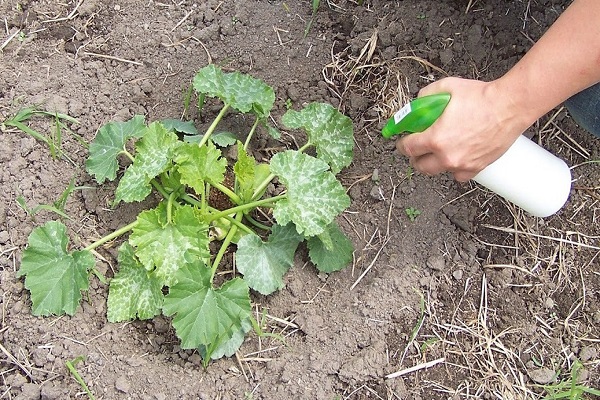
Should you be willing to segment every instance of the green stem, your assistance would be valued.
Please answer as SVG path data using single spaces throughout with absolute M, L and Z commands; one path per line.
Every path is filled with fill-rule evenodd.
M 238 206 L 216 213 L 210 216 L 207 220 L 210 222 L 228 215 L 234 214 L 240 212 L 254 208 L 264 205 L 276 202 L 285 198 L 287 198 L 287 193 L 282 195 L 276 196 L 274 197 L 256 201 Z
M 239 222 L 229 215 L 226 215 L 221 217 L 226 219 L 233 224 L 237 226 L 242 230 L 247 233 L 253 233 L 255 232 L 243 223 Z M 197 200 L 186 194 L 182 196 L 181 195 L 181 199 L 196 207 L 200 207 L 201 203 Z M 217 213 L 222 211 L 211 207 L 208 208 L 211 213 Z
M 216 128 L 216 127 L 227 111 L 230 105 L 226 103 L 208 129 L 202 138 L 202 139 L 199 144 L 199 147 L 202 147 L 208 140 Z
M 256 189 L 253 194 L 252 199 L 255 200 L 262 192 L 271 181 L 271 180 L 275 178 L 277 176 L 274 174 L 270 174 Z M 297 150 L 302 153 L 303 152 L 312 145 L 310 142 L 308 142 L 300 148 Z
M 249 215 L 246 215 L 245 217 L 251 224 L 259 229 L 265 230 L 266 231 L 270 231 L 271 229 L 271 227 L 261 223 L 253 218 Z
M 120 236 L 133 229 L 138 223 L 137 220 L 127 225 L 122 227 L 110 234 L 87 246 L 84 250 L 90 251 L 95 249 L 100 246 Z
M 155 189 L 160 193 L 163 198 L 167 199 L 171 196 L 169 194 L 159 182 L 154 179 L 153 178 L 150 182 Z
M 238 228 L 237 225 L 233 225 L 230 229 L 225 238 L 221 246 L 217 255 L 216 255 L 212 265 L 210 282 L 212 283 L 218 267 L 227 249 L 236 233 Z M 236 222 L 241 222 L 243 215 L 242 213 L 238 213 L 235 218 Z
M 132 163 L 135 159 L 134 156 L 128 151 L 124 149 L 119 153 L 124 154 Z
M 168 224 L 172 224 L 172 215 L 173 203 L 176 196 L 176 192 L 172 192 L 168 197 L 167 204 L 167 222 Z
M 244 144 L 244 150 L 247 150 L 250 141 L 260 121 L 258 117 L 257 117 L 248 135 Z
M 302 153 L 303 152 L 312 145 L 310 142 L 305 143 L 302 147 L 297 150 Z
M 222 184 L 218 183 L 213 183 L 212 185 L 219 190 L 229 197 L 231 201 L 237 205 L 241 204 L 242 202 L 241 198 L 234 192 L 230 189 Z
M 268 185 L 276 176 L 276 175 L 271 173 L 255 190 L 252 196 L 252 200 L 256 200 L 263 192 L 264 190 Z

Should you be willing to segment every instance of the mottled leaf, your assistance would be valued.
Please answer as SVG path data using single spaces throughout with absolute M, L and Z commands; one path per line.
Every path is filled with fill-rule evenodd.
M 120 181 L 115 194 L 115 204 L 120 201 L 131 202 L 144 200 L 147 195 L 152 191 L 150 181 L 166 170 L 170 165 L 175 150 L 180 143 L 176 134 L 165 129 L 160 123 L 155 122 L 148 126 L 147 131 L 141 139 L 136 144 L 136 152 L 134 162 L 129 167 Z
M 329 164 L 333 173 L 336 174 L 352 162 L 354 145 L 352 121 L 329 104 L 321 103 L 311 103 L 300 111 L 288 110 L 282 118 L 282 122 L 289 128 L 304 128 L 308 135 L 309 143 L 316 146 L 317 158 L 321 159 Z
M 274 225 L 271 233 L 267 242 L 263 242 L 257 235 L 246 235 L 239 240 L 236 256 L 236 265 L 239 271 L 244 275 L 244 279 L 251 288 L 264 295 L 268 295 L 283 287 L 283 277 L 292 265 L 295 252 L 303 237 L 298 234 L 293 224 L 289 224 L 285 226 Z
M 175 156 L 175 162 L 181 175 L 181 183 L 185 184 L 193 188 L 199 194 L 203 192 L 205 182 L 213 184 L 223 182 L 228 160 L 222 157 L 221 151 L 210 142 L 201 147 L 195 144 L 187 143 L 180 145 Z
M 260 80 L 237 71 L 230 73 L 223 73 L 222 70 L 213 64 L 211 64 L 201 69 L 194 78 L 193 84 L 194 88 L 197 92 L 221 99 L 224 103 L 229 105 L 239 111 L 245 113 L 252 111 L 260 118 L 266 118 L 269 114 L 273 106 L 275 99 L 275 95 L 273 89 Z
M 28 239 L 28 245 L 23 254 L 20 268 L 17 273 L 18 276 L 26 275 L 25 286 L 31 293 L 32 314 L 42 316 L 68 314 L 73 316 L 81 300 L 81 291 L 87 290 L 89 285 L 88 274 L 89 270 L 94 267 L 95 261 L 91 253 L 86 250 L 67 252 L 68 240 L 65 226 L 59 221 L 51 221 L 34 229 Z
M 163 302 L 162 285 L 161 279 L 157 278 L 153 273 L 144 268 L 134 255 L 134 250 L 127 242 L 120 247 L 118 258 L 119 270 L 110 282 L 107 304 L 107 317 L 110 322 L 119 322 L 137 318 L 144 320 L 160 314 Z
M 175 282 L 174 277 L 177 270 L 187 263 L 199 259 L 205 259 L 209 257 L 208 247 L 209 243 L 208 234 L 208 225 L 198 219 L 194 209 L 189 206 L 183 206 L 174 209 L 171 223 L 167 219 L 167 206 L 163 201 L 156 209 L 142 212 L 138 215 L 137 224 L 134 228 L 129 240 L 132 245 L 136 247 L 135 254 L 147 270 L 153 271 L 160 280 L 162 285 L 169 286 Z
M 323 161 L 300 152 L 288 150 L 277 154 L 271 159 L 271 170 L 284 184 L 287 188 L 287 198 L 278 201 L 274 210 L 274 215 L 279 224 L 286 225 L 289 221 L 294 222 L 299 233 L 307 237 L 318 235 L 324 232 L 334 218 L 350 205 L 350 200 L 341 184 L 329 170 L 329 166 Z

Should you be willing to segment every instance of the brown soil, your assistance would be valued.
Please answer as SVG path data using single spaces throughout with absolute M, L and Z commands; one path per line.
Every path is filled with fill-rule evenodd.
M 323 2 L 306 38 L 304 32 L 311 15 L 310 2 L 250 0 L 230 1 L 71 1 L 27 0 L 1 3 L 0 121 L 29 105 L 66 113 L 81 121 L 71 129 L 89 143 L 102 123 L 143 113 L 148 120 L 181 117 L 184 96 L 196 71 L 210 62 L 260 78 L 276 89 L 277 103 L 273 118 L 278 122 L 289 98 L 295 108 L 312 101 L 330 102 L 355 121 L 355 162 L 340 174 L 354 202 L 339 222 L 356 247 L 353 266 L 328 276 L 317 274 L 301 252 L 283 290 L 267 298 L 253 293 L 256 308 L 268 310 L 267 330 L 285 336 L 285 343 L 251 334 L 235 357 L 214 362 L 205 370 L 196 351 L 182 351 L 167 318 L 116 324 L 106 322 L 106 286 L 94 278 L 88 296 L 74 317 L 37 318 L 30 315 L 29 294 L 15 274 L 30 230 L 55 216 L 44 211 L 29 217 L 16 201 L 21 195 L 29 207 L 54 202 L 71 181 L 95 188 L 75 192 L 65 206 L 75 247 L 90 242 L 133 220 L 144 204 L 123 205 L 111 210 L 114 186 L 97 187 L 83 167 L 88 151 L 71 135 L 65 134 L 63 149 L 72 161 L 52 159 L 46 146 L 20 131 L 4 129 L 0 137 L 0 187 L 4 195 L 0 204 L 1 329 L 0 399 L 49 399 L 86 398 L 86 394 L 65 367 L 65 361 L 86 357 L 76 368 L 97 399 L 375 399 L 542 398 L 545 392 L 535 384 L 566 378 L 575 358 L 585 363 L 579 379 L 588 386 L 600 387 L 599 327 L 600 169 L 584 161 L 599 159 L 600 142 L 578 128 L 564 111 L 550 114 L 530 129 L 538 142 L 573 165 L 574 187 L 568 204 L 558 214 L 543 220 L 529 216 L 474 184 L 459 185 L 448 176 L 427 177 L 411 173 L 406 160 L 394 152 L 394 144 L 378 135 L 384 120 L 401 104 L 397 87 L 406 88 L 405 96 L 414 97 L 420 87 L 447 74 L 484 79 L 499 77 L 518 60 L 570 2 L 557 0 L 471 1 L 365 0 L 361 7 L 352 1 Z M 116 245 L 99 249 L 98 269 L 111 277 Z M 387 374 L 440 359 L 438 364 L 387 380 Z M 31 126 L 45 133 L 52 129 L 49 119 L 37 118 Z M 413 222 L 404 211 L 411 207 L 422 212 Z M 255 147 L 262 147 L 266 133 L 260 133 Z

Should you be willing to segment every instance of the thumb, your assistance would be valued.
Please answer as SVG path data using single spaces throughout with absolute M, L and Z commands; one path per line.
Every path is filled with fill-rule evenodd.
M 412 134 L 403 136 L 397 140 L 396 145 L 397 150 L 402 154 L 410 158 L 419 157 L 426 154 L 431 153 L 431 151 L 425 136 L 420 133 L 414 133 Z

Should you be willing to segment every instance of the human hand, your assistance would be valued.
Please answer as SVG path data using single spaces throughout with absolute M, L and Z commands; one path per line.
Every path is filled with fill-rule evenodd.
M 409 157 L 411 165 L 418 171 L 429 175 L 433 175 L 446 171 L 452 172 L 456 181 L 467 181 L 502 155 L 531 123 L 524 111 L 515 108 L 509 94 L 503 93 L 497 81 L 487 82 L 457 78 L 446 78 L 428 85 L 419 92 L 419 97 L 444 92 L 450 93 L 452 97 L 444 112 L 432 126 L 423 132 L 404 136 L 397 141 L 396 146 L 399 152 Z

